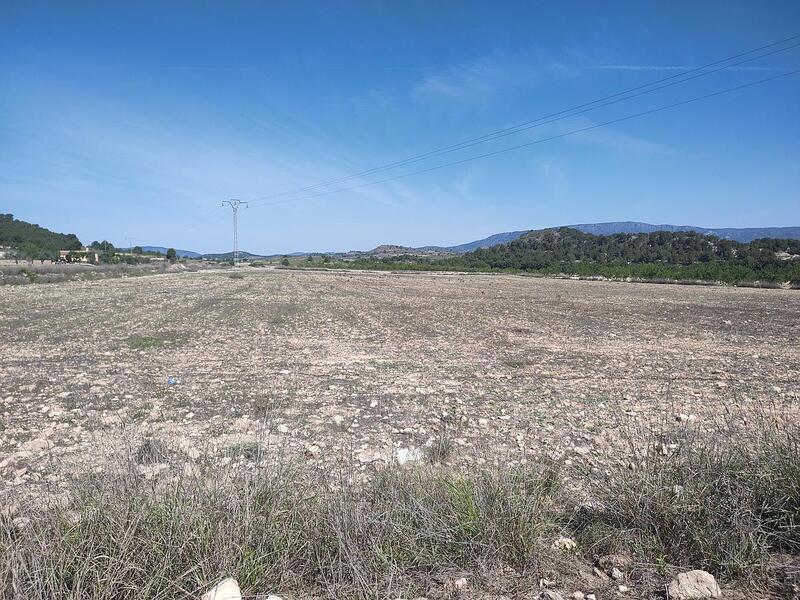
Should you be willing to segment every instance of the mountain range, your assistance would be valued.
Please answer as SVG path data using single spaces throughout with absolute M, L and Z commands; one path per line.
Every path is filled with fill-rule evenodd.
M 598 235 L 610 235 L 620 233 L 652 233 L 657 231 L 678 232 L 695 232 L 743 243 L 747 243 L 760 238 L 800 239 L 800 227 L 716 228 L 710 228 L 688 225 L 654 224 L 630 221 L 620 222 L 586 223 L 565 226 L 587 233 Z M 269 255 L 259 255 L 240 251 L 240 257 L 244 259 L 265 258 L 273 258 L 283 256 L 301 256 L 327 254 L 333 257 L 350 257 L 362 255 L 384 257 L 404 254 L 433 255 L 464 254 L 482 248 L 487 248 L 516 240 L 532 230 L 520 230 L 494 234 L 485 238 L 452 246 L 434 246 L 410 247 L 386 244 L 367 251 L 333 252 L 297 252 Z M 192 258 L 229 259 L 233 256 L 231 252 L 201 254 L 194 252 L 178 250 L 178 255 Z
M 787 239 L 800 239 L 800 227 L 727 228 L 709 228 L 687 225 L 655 224 L 630 221 L 566 225 L 567 227 L 596 235 L 610 235 L 620 233 L 652 233 L 657 231 L 678 232 L 695 232 L 744 243 L 748 243 L 756 239 L 764 238 Z M 473 251 L 479 248 L 487 248 L 498 244 L 507 243 L 521 237 L 530 230 L 500 233 L 475 241 L 459 245 L 441 248 L 454 253 L 459 254 Z
M 178 257 L 183 258 L 199 258 L 203 255 L 197 252 L 191 251 L 186 250 L 176 249 L 176 253 Z M 149 253 L 160 253 L 165 255 L 168 249 L 167 247 L 159 246 L 142 246 L 142 251 Z
M 582 232 L 597 235 L 610 235 L 620 233 L 652 233 L 657 231 L 678 232 L 695 232 L 743 243 L 747 243 L 759 238 L 800 239 L 800 227 L 719 228 L 710 228 L 688 225 L 654 224 L 631 221 L 590 223 L 566 225 Z M 263 258 L 274 258 L 284 256 L 306 256 L 310 254 L 328 254 L 332 256 L 341 256 L 365 254 L 373 256 L 394 256 L 402 254 L 432 255 L 449 254 L 464 254 L 482 248 L 487 248 L 516 240 L 532 230 L 521 230 L 498 233 L 478 240 L 451 246 L 433 246 L 411 247 L 385 244 L 368 251 L 314 253 L 306 252 L 294 252 L 282 254 L 264 255 L 240 251 L 240 258 L 245 260 Z M 233 256 L 232 252 L 211 253 L 201 253 L 185 250 L 175 250 L 180 258 L 204 258 L 212 260 L 230 260 Z M 159 246 L 142 246 L 144 251 L 166 253 L 167 248 Z
M 759 238 L 800 239 L 800 227 L 727 228 L 709 228 L 687 225 L 653 224 L 641 222 L 626 221 L 568 225 L 566 226 L 586 233 L 597 235 L 610 235 L 620 233 L 652 233 L 657 231 L 678 232 L 695 232 L 743 243 L 747 243 Z M 495 234 L 479 240 L 452 246 L 427 246 L 416 248 L 383 245 L 365 253 L 374 255 L 401 254 L 464 254 L 482 248 L 487 248 L 516 240 L 532 230 L 521 230 Z

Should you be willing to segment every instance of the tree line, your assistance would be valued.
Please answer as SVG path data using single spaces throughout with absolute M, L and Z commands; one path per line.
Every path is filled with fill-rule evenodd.
M 341 264 L 348 267 L 390 270 L 411 270 L 500 271 L 657 280 L 691 280 L 720 281 L 733 284 L 758 281 L 779 283 L 788 282 L 800 285 L 800 240 L 766 238 L 743 243 L 693 232 L 663 232 L 628 234 L 595 235 L 564 227 L 530 232 L 514 241 L 452 257 L 429 259 L 407 255 L 380 259 L 362 258 Z

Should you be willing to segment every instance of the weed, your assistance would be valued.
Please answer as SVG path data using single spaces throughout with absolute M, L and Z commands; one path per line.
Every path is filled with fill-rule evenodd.
M 229 446 L 224 450 L 224 454 L 228 457 L 235 458 L 242 457 L 252 461 L 260 460 L 264 452 L 263 446 L 257 442 L 244 442 Z
M 37 272 L 23 268 L 19 269 L 19 274 L 27 278 L 30 283 L 35 283 L 39 276 Z
M 451 455 L 454 449 L 454 442 L 446 427 L 443 427 L 436 435 L 430 445 L 425 446 L 425 454 L 428 460 L 432 463 L 440 463 L 446 461 Z
M 135 452 L 135 460 L 137 464 L 150 464 L 164 462 L 168 456 L 168 447 L 161 439 L 149 437 L 144 439 Z
M 167 342 L 167 340 L 161 338 L 150 336 L 132 336 L 127 341 L 129 348 L 136 350 L 148 349 L 151 348 L 164 346 Z

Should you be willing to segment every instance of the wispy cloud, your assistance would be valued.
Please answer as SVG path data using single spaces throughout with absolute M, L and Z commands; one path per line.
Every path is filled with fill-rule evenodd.
M 498 95 L 505 93 L 510 89 L 535 86 L 545 79 L 564 76 L 572 72 L 570 68 L 559 62 L 540 58 L 528 59 L 517 56 L 495 53 L 482 56 L 472 61 L 451 66 L 438 72 L 431 73 L 414 83 L 412 90 L 414 98 L 423 101 L 440 99 L 451 102 L 470 103 L 470 104 L 488 102 Z
M 576 140 L 602 146 L 613 149 L 645 154 L 658 154 L 665 155 L 672 154 L 673 150 L 665 145 L 636 136 L 617 130 L 606 128 L 599 128 L 589 131 L 583 132 L 574 136 Z
M 652 141 L 642 137 L 627 133 L 619 129 L 610 127 L 599 127 L 568 136 L 565 140 L 571 140 L 576 143 L 586 143 L 611 149 L 643 154 L 653 154 L 668 155 L 674 153 L 674 149 L 660 143 Z M 554 133 L 564 133 L 595 125 L 595 121 L 580 117 L 560 122 L 553 129 Z
M 505 70 L 493 60 L 483 58 L 471 63 L 458 65 L 449 68 L 442 72 L 429 75 L 414 84 L 413 91 L 414 96 L 419 99 L 443 98 L 451 101 L 466 102 L 473 102 L 477 100 L 485 100 L 493 96 L 498 86 L 504 84 L 507 77 Z

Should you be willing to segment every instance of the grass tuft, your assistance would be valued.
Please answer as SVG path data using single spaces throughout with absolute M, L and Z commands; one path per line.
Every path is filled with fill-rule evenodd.
M 689 565 L 731 578 L 759 578 L 764 574 L 771 552 L 800 553 L 800 434 L 796 425 L 776 422 L 752 432 L 727 430 L 708 436 L 688 435 L 673 453 L 653 451 L 633 470 L 616 473 L 596 489 L 602 509 L 579 514 L 575 527 L 590 543 L 599 544 L 598 553 L 625 547 L 632 550 L 644 562 L 666 565 Z

